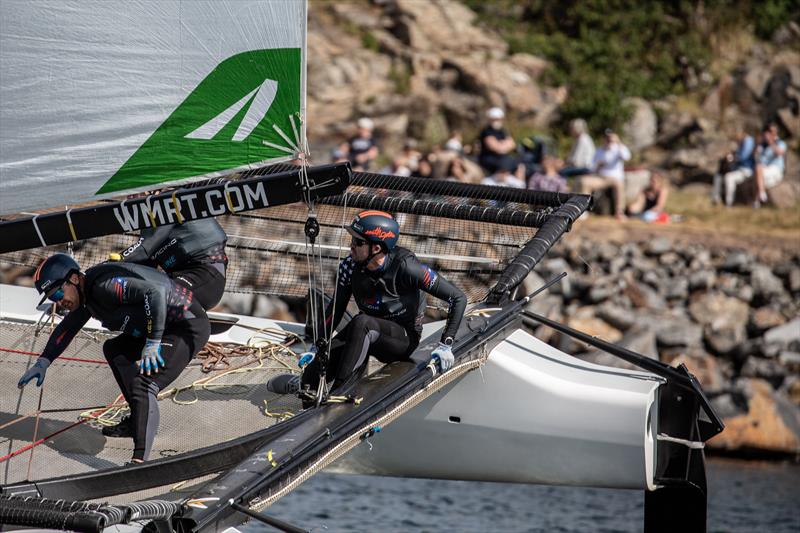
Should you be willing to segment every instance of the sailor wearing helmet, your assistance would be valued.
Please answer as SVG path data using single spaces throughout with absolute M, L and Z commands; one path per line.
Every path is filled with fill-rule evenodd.
M 350 255 L 340 263 L 335 297 L 328 305 L 316 331 L 333 331 L 341 320 L 352 295 L 360 311 L 336 337 L 345 341 L 339 346 L 332 346 L 327 376 L 333 379 L 332 392 L 349 384 L 366 366 L 368 356 L 372 355 L 384 363 L 407 360 L 420 342 L 426 292 L 448 303 L 449 309 L 447 320 L 438 345 L 430 355 L 438 361 L 441 371 L 447 371 L 453 364 L 452 343 L 463 316 L 467 301 L 465 295 L 437 272 L 420 262 L 413 253 L 397 245 L 400 230 L 397 221 L 388 213 L 373 210 L 359 213 L 347 229 L 351 236 Z M 302 382 L 295 376 L 287 374 L 273 377 L 268 383 L 268 389 L 283 394 L 297 391 L 301 384 L 316 391 L 319 377 L 318 361 L 311 352 L 300 358 L 301 365 L 309 361 L 302 376 Z
M 109 330 L 122 332 L 118 336 L 105 342 L 102 348 L 115 378 L 130 407 L 131 415 L 117 425 L 103 428 L 104 435 L 114 437 L 133 437 L 134 443 L 133 462 L 142 462 L 148 458 L 158 427 L 159 415 L 157 394 L 176 379 L 192 358 L 206 343 L 210 334 L 210 326 L 205 311 L 189 289 L 174 282 L 164 273 L 142 265 L 118 262 L 102 263 L 81 272 L 79 264 L 67 254 L 55 254 L 41 263 L 34 276 L 35 287 L 42 296 L 41 304 L 47 299 L 69 313 L 53 331 L 44 350 L 34 365 L 23 374 L 18 384 L 21 389 L 34 378 L 40 387 L 51 363 L 62 354 L 89 318 L 96 318 Z

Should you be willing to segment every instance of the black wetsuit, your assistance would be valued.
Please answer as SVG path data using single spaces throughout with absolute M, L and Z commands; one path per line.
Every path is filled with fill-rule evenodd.
M 214 218 L 207 218 L 184 223 L 145 229 L 141 233 L 139 241 L 122 253 L 123 261 L 151 266 L 159 266 L 174 280 L 192 290 L 194 297 L 207 311 L 218 304 L 224 292 L 227 257 L 224 251 L 228 235 Z
M 334 388 L 346 381 L 349 376 L 366 364 L 368 354 L 385 363 L 407 359 L 420 342 L 425 304 L 425 292 L 449 303 L 449 313 L 441 339 L 455 336 L 463 316 L 467 301 L 464 293 L 429 267 L 421 263 L 412 252 L 398 246 L 388 253 L 381 269 L 373 272 L 358 264 L 349 256 L 340 263 L 336 296 L 327 307 L 324 316 L 324 331 L 335 329 L 342 317 L 352 294 L 360 311 L 337 336 L 332 347 L 327 377 L 335 379 Z M 315 389 L 318 382 L 319 366 L 316 358 L 307 368 L 303 375 L 303 383 Z M 321 323 L 318 330 L 320 337 L 323 331 Z
M 116 262 L 107 262 L 88 269 L 85 274 L 82 306 L 68 314 L 52 333 L 41 356 L 53 362 L 64 351 L 81 328 L 93 317 L 101 322 L 105 328 L 123 333 L 104 343 L 103 350 L 116 380 L 130 407 L 134 442 L 134 459 L 147 459 L 158 427 L 159 417 L 157 394 L 177 378 L 192 358 L 206 343 L 210 334 L 209 322 L 204 309 L 194 298 L 191 290 L 174 282 L 165 274 L 146 266 Z M 146 339 L 160 340 L 162 357 L 166 364 L 159 372 L 146 376 L 139 373 L 138 363 Z

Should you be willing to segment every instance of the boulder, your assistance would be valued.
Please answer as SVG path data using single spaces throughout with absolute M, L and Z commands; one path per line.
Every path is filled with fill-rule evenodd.
M 748 329 L 751 335 L 755 336 L 760 335 L 767 330 L 777 327 L 785 323 L 786 319 L 782 313 L 770 306 L 763 306 L 752 311 L 750 315 L 750 320 L 748 324 Z
M 685 364 L 690 373 L 694 375 L 698 380 L 706 393 L 711 394 L 721 392 L 727 384 L 727 383 L 715 358 L 711 355 L 701 350 L 690 350 L 685 353 L 681 353 L 670 361 L 670 366 L 677 367 L 681 364 Z
M 573 316 L 568 317 L 567 322 L 568 326 L 589 335 L 597 337 L 607 342 L 615 343 L 620 340 L 623 336 L 621 332 L 601 319 L 593 316 L 589 313 L 583 312 L 584 308 Z
M 723 263 L 720 268 L 725 271 L 739 273 L 749 273 L 754 263 L 754 258 L 747 252 L 740 250 L 733 250 L 727 254 Z
M 747 399 L 741 394 L 728 392 L 714 396 L 710 400 L 711 405 L 717 415 L 724 420 L 725 419 L 745 414 L 747 413 Z
M 656 337 L 659 348 L 677 348 L 700 347 L 702 343 L 702 327 L 687 320 L 677 319 L 665 319 L 661 323 L 656 331 Z
M 692 318 L 698 323 L 709 326 L 716 331 L 725 328 L 743 330 L 747 322 L 749 309 L 747 304 L 735 298 L 729 297 L 717 292 L 706 293 L 692 301 L 689 306 L 689 312 Z
M 795 208 L 800 200 L 800 190 L 798 190 L 798 184 L 785 179 L 773 187 L 767 189 L 767 193 L 770 204 L 779 209 L 788 209 Z
M 631 280 L 627 280 L 622 292 L 630 301 L 634 307 L 655 310 L 666 309 L 666 300 L 662 297 L 652 288 L 647 285 Z
M 747 358 L 741 370 L 740 375 L 747 377 L 760 378 L 769 381 L 773 388 L 778 388 L 787 374 L 787 369 L 782 366 L 776 359 L 768 359 L 751 356 Z
M 656 114 L 650 104 L 645 100 L 641 98 L 626 98 L 622 104 L 632 107 L 632 111 L 631 118 L 622 126 L 623 134 L 630 148 L 635 151 L 641 150 L 654 144 L 656 140 L 658 122 Z
M 776 296 L 781 295 L 784 291 L 783 283 L 781 279 L 773 274 L 770 268 L 760 264 L 753 267 L 750 278 L 750 283 L 753 288 L 755 298 L 767 301 Z
M 707 443 L 708 447 L 734 452 L 751 452 L 755 451 L 793 455 L 800 453 L 800 409 L 791 403 L 785 395 L 773 391 L 767 382 L 754 378 L 746 383 L 748 406 L 746 414 L 724 418 L 725 430 Z
M 614 344 L 653 359 L 658 360 L 658 353 L 655 340 L 655 335 L 652 328 L 642 327 L 637 327 L 627 333 Z M 588 353 L 580 355 L 579 358 L 596 364 L 617 368 L 623 368 L 633 370 L 642 370 L 637 366 L 632 364 L 620 358 L 601 350 L 592 349 Z
M 764 335 L 764 341 L 769 344 L 777 344 L 783 346 L 789 346 L 789 344 L 800 340 L 800 318 L 796 318 L 791 321 L 780 326 L 768 330 Z
M 622 331 L 626 331 L 636 324 L 638 316 L 633 310 L 608 302 L 596 307 L 595 312 L 596 316 L 612 326 Z
M 705 290 L 710 289 L 714 286 L 716 279 L 716 273 L 711 270 L 699 270 L 691 274 L 688 281 L 689 289 L 693 291 L 698 290 Z
M 673 249 L 672 241 L 665 237 L 657 237 L 648 241 L 645 246 L 645 254 L 652 256 L 659 256 L 665 253 L 672 251 Z

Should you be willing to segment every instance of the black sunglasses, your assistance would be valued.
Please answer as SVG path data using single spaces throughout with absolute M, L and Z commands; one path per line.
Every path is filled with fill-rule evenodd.
M 354 246 L 359 247 L 363 246 L 367 244 L 366 240 L 354 237 L 352 237 L 351 242 Z

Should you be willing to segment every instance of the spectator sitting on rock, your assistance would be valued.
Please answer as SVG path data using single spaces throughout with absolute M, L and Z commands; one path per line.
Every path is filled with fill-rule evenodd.
M 517 164 L 510 158 L 505 158 L 507 159 L 501 160 L 500 167 L 491 175 L 485 178 L 480 183 L 484 185 L 501 186 L 524 189 L 525 187 L 525 182 L 514 174 L 517 169 Z
M 737 149 L 726 156 L 720 163 L 720 171 L 714 176 L 713 183 L 712 201 L 717 204 L 722 201 L 722 191 L 724 185 L 724 200 L 726 206 L 731 206 L 734 201 L 737 186 L 753 176 L 755 140 L 741 128 L 736 132 Z
M 424 178 L 433 178 L 433 173 L 432 154 L 427 154 L 418 161 L 418 165 L 416 170 L 411 173 L 411 177 Z
M 400 157 L 403 161 L 404 166 L 408 168 L 412 172 L 416 171 L 420 160 L 422 159 L 422 154 L 417 149 L 418 142 L 412 138 L 408 138 L 405 142 Z
M 553 192 L 568 192 L 568 187 L 565 179 L 558 171 L 558 165 L 559 161 L 553 156 L 545 155 L 542 161 L 542 170 L 532 175 L 528 183 L 528 189 Z
M 571 121 L 570 126 L 570 134 L 576 139 L 569 155 L 566 160 L 565 165 L 559 172 L 564 177 L 571 177 L 585 175 L 592 172 L 592 167 L 596 150 L 593 140 L 589 134 L 586 122 L 582 119 L 578 118 Z
M 772 123 L 764 128 L 762 135 L 762 142 L 756 150 L 755 185 L 756 199 L 753 205 L 756 209 L 768 200 L 766 190 L 775 186 L 783 179 L 784 169 L 784 155 L 786 151 L 786 143 L 778 137 L 778 129 L 776 124 Z
M 613 187 L 615 194 L 615 217 L 620 220 L 625 218 L 624 212 L 626 199 L 624 185 L 625 176 L 624 171 L 624 162 L 630 160 L 631 152 L 620 140 L 617 134 L 608 128 L 605 133 L 603 146 L 596 150 L 593 165 L 593 170 L 596 174 L 581 177 L 580 187 L 581 193 L 588 194 L 605 187 Z
M 669 215 L 664 211 L 669 191 L 666 178 L 661 172 L 653 170 L 651 174 L 648 186 L 638 193 L 636 199 L 632 202 L 628 208 L 629 215 L 638 217 L 647 222 L 665 223 L 669 221 Z
M 406 159 L 402 156 L 398 156 L 393 159 L 390 164 L 387 165 L 380 170 L 379 173 L 384 174 L 406 177 L 411 176 L 412 172 L 406 165 Z
M 488 174 L 492 174 L 498 170 L 501 166 L 508 166 L 507 160 L 513 160 L 512 154 L 515 149 L 515 143 L 513 139 L 503 127 L 504 114 L 503 110 L 498 107 L 492 107 L 487 112 L 488 124 L 479 134 L 480 150 L 478 161 L 481 166 Z
M 462 135 L 460 131 L 454 130 L 444 145 L 444 150 L 456 153 L 460 155 L 463 154 L 463 148 Z
M 331 157 L 332 163 L 338 163 L 350 161 L 347 154 L 347 150 L 348 146 L 346 142 L 344 144 L 335 148 L 331 152 Z
M 347 144 L 350 161 L 353 165 L 354 170 L 368 170 L 371 164 L 378 155 L 379 150 L 376 142 L 373 136 L 374 124 L 371 119 L 364 117 L 357 121 L 358 129 L 358 134 L 349 140 Z
M 446 180 L 450 181 L 467 182 L 466 171 L 463 160 L 460 156 L 456 156 L 449 163 L 446 173 Z

